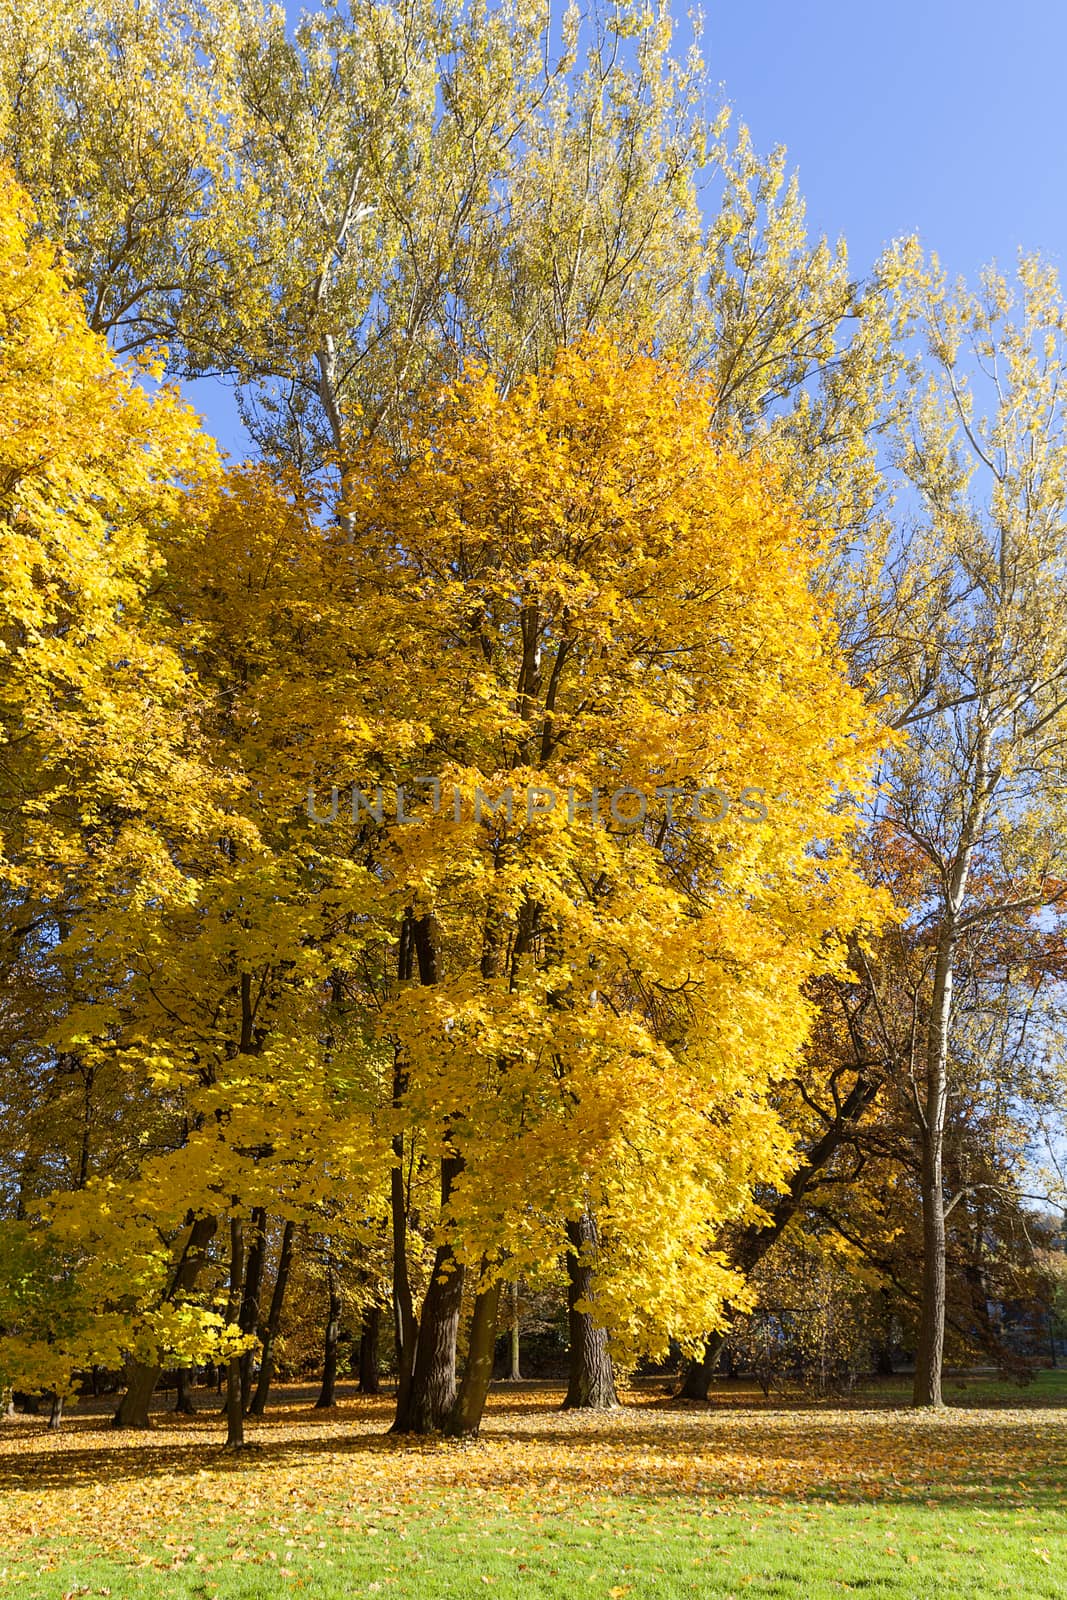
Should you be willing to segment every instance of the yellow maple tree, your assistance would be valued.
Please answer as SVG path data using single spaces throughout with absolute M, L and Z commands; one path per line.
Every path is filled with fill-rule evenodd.
M 667 362 L 598 337 L 561 350 L 551 370 L 505 391 L 481 368 L 429 399 L 398 445 L 367 444 L 350 477 L 349 537 L 336 540 L 335 629 L 352 644 L 346 672 L 329 685 L 324 723 L 371 736 L 309 751 L 323 836 L 351 858 L 374 863 L 366 914 L 397 947 L 393 969 L 362 967 L 368 1011 L 396 1053 L 396 1134 L 442 1159 L 442 1221 L 403 1425 L 440 1427 L 454 1400 L 448 1369 L 465 1269 L 491 1298 L 500 1276 L 566 1252 L 575 1269 L 591 1254 L 573 1235 L 583 1215 L 597 1219 L 596 1311 L 623 1349 L 662 1349 L 670 1336 L 713 1327 L 740 1284 L 716 1245 L 723 1222 L 753 1212 L 755 1185 L 781 1182 L 791 1155 L 767 1091 L 796 1058 L 811 1018 L 803 981 L 840 957 L 839 932 L 877 916 L 879 903 L 852 871 L 846 841 L 877 734 L 836 658 L 830 621 L 810 589 L 820 542 L 800 524 L 771 468 L 711 432 L 713 395 Z

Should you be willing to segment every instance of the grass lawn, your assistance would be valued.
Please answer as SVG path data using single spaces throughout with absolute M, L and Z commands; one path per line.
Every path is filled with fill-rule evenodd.
M 75 1413 L 57 1437 L 32 1418 L 9 1419 L 0 1430 L 0 1591 L 45 1600 L 76 1595 L 259 1600 L 263 1597 L 498 1597 L 502 1600 L 674 1600 L 683 1597 L 792 1597 L 807 1600 L 853 1593 L 884 1600 L 942 1597 L 1062 1600 L 1067 1587 L 1067 1375 L 1049 1373 L 1027 1390 L 975 1380 L 949 1391 L 950 1408 L 938 1415 L 908 1411 L 900 1383 L 871 1388 L 843 1407 L 764 1402 L 751 1390 L 725 1385 L 712 1407 L 676 1407 L 654 1383 L 627 1392 L 625 1409 L 603 1418 L 559 1414 L 560 1390 L 545 1384 L 495 1391 L 481 1440 L 472 1445 L 396 1442 L 384 1436 L 389 1402 L 347 1399 L 332 1413 L 309 1413 L 313 1391 L 287 1391 L 281 1409 L 249 1431 L 257 1447 L 233 1457 L 220 1449 L 221 1419 L 208 1395 L 196 1420 L 159 1415 L 151 1435 L 112 1435 L 97 1416 Z

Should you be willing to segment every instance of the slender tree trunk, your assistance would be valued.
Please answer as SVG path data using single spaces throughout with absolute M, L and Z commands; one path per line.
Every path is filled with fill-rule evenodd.
M 132 1367 L 129 1382 L 113 1418 L 113 1427 L 144 1429 L 150 1428 L 149 1408 L 162 1371 L 162 1365 L 136 1362 Z M 204 1263 L 208 1249 L 217 1229 L 217 1218 L 201 1217 L 193 1221 L 165 1299 L 170 1302 L 180 1294 L 191 1294 Z
M 927 1047 L 925 1102 L 920 1126 L 923 1229 L 922 1300 L 912 1403 L 935 1408 L 943 1405 L 942 1374 L 946 1311 L 946 1237 L 943 1162 L 944 1133 L 947 1109 L 947 1063 L 952 996 L 954 944 L 954 928 L 949 919 L 940 939 L 935 969 Z
M 294 1249 L 295 1223 L 290 1219 L 285 1222 L 280 1246 L 278 1266 L 266 1324 L 260 1332 L 262 1346 L 259 1375 L 254 1394 L 248 1409 L 251 1416 L 263 1416 L 273 1374 L 275 1344 L 280 1324 L 292 1263 Z
M 457 1394 L 456 1355 L 464 1276 L 463 1265 L 456 1261 L 451 1245 L 444 1243 L 437 1248 L 420 1318 L 415 1360 L 405 1416 L 399 1404 L 392 1431 L 400 1433 L 428 1434 L 441 1431 L 450 1415 Z M 462 1169 L 462 1159 L 446 1156 L 441 1163 L 441 1209 L 445 1211 L 454 1181 Z
M 407 1256 L 407 1207 L 403 1171 L 403 1135 L 397 1135 L 393 1142 L 396 1162 L 390 1173 L 390 1194 L 393 1246 L 393 1309 L 398 1375 L 397 1404 L 395 1431 L 405 1431 L 410 1410 L 411 1388 L 418 1338 L 418 1326 L 410 1283 Z
M 174 1409 L 176 1413 L 187 1415 L 195 1415 L 197 1410 L 193 1397 L 193 1372 L 190 1368 L 184 1367 L 178 1370 L 177 1377 L 177 1389 Z
M 238 1354 L 229 1359 L 227 1371 L 226 1400 L 227 1432 L 226 1447 L 235 1449 L 244 1445 L 244 1414 L 242 1406 L 241 1359 Z M 238 1320 L 242 1302 L 245 1265 L 244 1230 L 242 1218 L 234 1214 L 231 1218 L 231 1250 L 229 1296 L 227 1306 L 227 1321 L 232 1324 Z
M 50 1412 L 47 1426 L 50 1431 L 58 1431 L 61 1425 L 64 1405 L 63 1396 L 57 1393 L 53 1393 L 51 1400 Z
M 398 1351 L 399 1373 L 396 1416 L 391 1431 L 425 1433 L 439 1430 L 451 1410 L 456 1390 L 456 1346 L 464 1275 L 448 1246 L 438 1247 L 421 1317 L 416 1321 L 410 1294 L 406 1256 L 407 1205 L 403 1182 L 403 1140 L 393 1140 L 398 1163 L 390 1179 L 394 1245 L 394 1297 L 400 1343 Z M 409 981 L 417 968 L 419 983 L 431 987 L 438 981 L 436 925 L 431 914 L 416 917 L 410 910 L 403 920 L 398 961 L 398 978 Z M 451 1157 L 441 1162 L 441 1204 L 443 1210 L 461 1162 Z M 407 1086 L 406 1074 L 398 1058 L 394 1071 L 394 1106 L 401 1107 Z
M 360 1334 L 358 1364 L 358 1393 L 376 1396 L 380 1391 L 379 1364 L 379 1344 L 381 1320 L 381 1306 L 373 1305 L 364 1310 Z
M 937 944 L 926 1047 L 925 1104 L 917 1107 L 921 1142 L 921 1184 L 923 1219 L 922 1301 L 913 1395 L 915 1405 L 942 1407 L 942 1375 L 946 1312 L 946 1238 L 943 1158 L 948 1092 L 948 1070 L 955 956 L 971 861 L 977 841 L 981 835 L 1001 772 L 990 767 L 990 736 L 988 727 L 981 718 L 972 756 L 973 789 L 945 892 Z
M 446 1433 L 454 1437 L 476 1437 L 479 1431 L 492 1376 L 495 1348 L 496 1329 L 501 1287 L 498 1280 L 476 1295 L 473 1311 L 467 1363 L 454 1405 L 445 1425 Z
M 391 1431 L 406 1431 L 410 1414 L 411 1388 L 417 1346 L 418 1328 L 410 1282 L 407 1252 L 408 1199 L 404 1179 L 405 1140 L 402 1132 L 397 1132 L 392 1139 L 394 1162 L 390 1174 L 390 1205 L 393 1251 L 393 1317 L 398 1376 L 396 1417 Z M 415 917 L 409 909 L 401 921 L 397 963 L 398 982 L 411 982 L 416 966 Z M 399 1051 L 394 1059 L 392 1102 L 395 1109 L 402 1108 L 407 1087 L 407 1075 Z M 437 974 L 431 960 L 425 981 L 432 981 Z
M 260 1320 L 260 1301 L 266 1252 L 267 1214 L 265 1208 L 255 1207 L 251 1214 L 251 1236 L 248 1246 L 243 1293 L 239 1321 L 242 1332 L 251 1334 L 257 1332 Z M 247 1414 L 252 1393 L 254 1350 L 250 1349 L 241 1356 L 241 1377 L 242 1409 Z
M 921 1176 L 923 1221 L 923 1257 L 921 1283 L 921 1310 L 912 1401 L 915 1405 L 938 1407 L 943 1405 L 942 1381 L 946 1310 L 946 1230 L 942 1166 L 943 1132 L 928 1127 L 923 1134 Z
M 320 1392 L 315 1402 L 315 1409 L 332 1409 L 336 1403 L 335 1395 L 340 1334 L 340 1323 L 342 1307 L 339 1278 L 332 1257 L 327 1263 L 328 1310 L 324 1341 L 323 1377 Z
M 568 1390 L 563 1403 L 563 1409 L 607 1410 L 619 1406 L 606 1330 L 596 1325 L 589 1311 L 578 1309 L 579 1303 L 590 1303 L 594 1300 L 595 1270 L 590 1256 L 597 1242 L 596 1221 L 587 1210 L 579 1219 L 568 1223 L 567 1230 L 572 1249 L 567 1258 L 568 1282 L 568 1315 L 570 1338 L 570 1366 Z
M 520 1330 L 519 1284 L 517 1280 L 509 1285 L 510 1318 L 509 1323 L 509 1367 L 506 1382 L 519 1382 L 522 1378 L 520 1363 Z

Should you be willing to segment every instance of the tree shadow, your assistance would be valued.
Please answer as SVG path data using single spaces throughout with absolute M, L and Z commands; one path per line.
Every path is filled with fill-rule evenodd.
M 89 1484 L 107 1486 L 208 1474 L 231 1481 L 281 1469 L 299 1479 L 301 1463 L 310 1471 L 326 1457 L 354 1463 L 349 1488 L 369 1488 L 355 1463 L 375 1457 L 424 1462 L 419 1485 L 436 1496 L 456 1489 L 573 1503 L 609 1492 L 646 1501 L 807 1502 L 957 1506 L 986 1509 L 1018 1504 L 1037 1511 L 1067 1506 L 1067 1415 L 1036 1431 L 1033 1412 L 935 1413 L 880 1408 L 860 1417 L 853 1411 L 820 1407 L 665 1407 L 650 1401 L 609 1414 L 559 1413 L 560 1390 L 547 1388 L 492 1404 L 481 1439 L 471 1443 L 391 1436 L 386 1431 L 392 1410 L 390 1398 L 347 1400 L 334 1412 L 313 1414 L 305 1396 L 248 1425 L 252 1449 L 227 1453 L 222 1446 L 223 1420 L 213 1409 L 190 1420 L 156 1412 L 158 1427 L 148 1434 L 104 1434 L 99 1416 L 75 1418 L 65 1434 L 47 1435 L 29 1419 L 7 1424 L 0 1447 L 0 1491 L 61 1489 Z M 377 1491 L 384 1505 L 391 1495 L 387 1480 Z M 346 1473 L 338 1473 L 337 1497 L 345 1493 Z

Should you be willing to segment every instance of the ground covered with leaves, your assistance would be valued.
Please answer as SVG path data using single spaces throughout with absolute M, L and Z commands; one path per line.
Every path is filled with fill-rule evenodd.
M 974 1386 L 949 1391 L 950 1407 L 936 1416 L 908 1410 L 898 1389 L 872 1391 L 845 1405 L 760 1404 L 752 1393 L 724 1393 L 710 1406 L 678 1406 L 657 1383 L 629 1391 L 624 1408 L 605 1417 L 559 1413 L 559 1390 L 545 1384 L 495 1390 L 480 1441 L 473 1444 L 400 1441 L 388 1438 L 389 1402 L 346 1397 L 332 1413 L 309 1410 L 314 1391 L 288 1392 L 280 1409 L 248 1431 L 254 1447 L 228 1455 L 214 1398 L 201 1391 L 194 1420 L 158 1413 L 151 1434 L 113 1434 L 102 1415 L 74 1414 L 57 1436 L 32 1418 L 9 1419 L 0 1431 L 0 1591 L 47 1600 L 81 1594 L 238 1600 L 293 1594 L 326 1600 L 375 1595 L 427 1600 L 492 1594 L 509 1600 L 775 1596 L 807 1600 L 853 1592 L 892 1600 L 934 1595 L 979 1600 L 991 1595 L 1060 1600 L 1067 1592 L 1067 1389 L 1060 1374 L 1047 1374 L 1027 1390 Z

